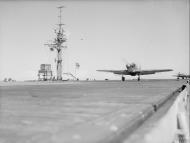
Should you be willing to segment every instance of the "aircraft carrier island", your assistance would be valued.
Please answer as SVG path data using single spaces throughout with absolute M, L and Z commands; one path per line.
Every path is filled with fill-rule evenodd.
M 186 142 L 189 141 L 188 134 L 189 136 L 188 128 L 189 130 L 188 120 L 189 114 L 188 96 L 188 85 L 185 80 L 142 80 L 141 82 L 133 81 L 119 82 L 121 81 L 91 81 L 47 82 L 29 82 L 1 83 L 0 90 L 0 143 L 131 143 L 129 142 L 138 143 L 150 143 L 148 142 L 162 143 L 170 141 L 182 141 Z

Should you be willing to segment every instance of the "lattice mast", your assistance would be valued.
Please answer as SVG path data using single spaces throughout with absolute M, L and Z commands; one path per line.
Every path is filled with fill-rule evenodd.
M 59 8 L 58 6 L 59 12 L 59 22 L 58 27 L 55 31 L 56 35 L 56 37 L 53 42 L 53 43 L 48 44 L 44 44 L 46 45 L 51 48 L 49 49 L 52 51 L 54 51 L 54 49 L 57 53 L 56 65 L 57 75 L 57 80 L 62 80 L 62 63 L 63 49 L 67 47 L 63 45 L 66 41 L 67 40 L 66 37 L 65 32 L 62 27 L 64 25 L 61 20 L 62 20 L 62 8 L 63 8 L 65 7 L 61 6 Z

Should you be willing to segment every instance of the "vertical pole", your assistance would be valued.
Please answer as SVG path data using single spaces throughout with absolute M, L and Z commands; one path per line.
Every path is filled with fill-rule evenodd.
M 61 16 L 63 6 L 59 7 L 58 7 L 60 11 L 58 12 L 60 12 L 59 17 L 58 15 L 60 21 L 59 22 L 59 30 L 57 34 L 57 40 L 58 44 L 57 51 L 58 52 L 57 57 L 58 58 L 57 63 L 57 80 L 62 80 L 62 46 L 61 46 L 63 42 L 62 40 L 63 36 L 63 34 L 62 25 L 63 25 L 61 20 L 62 18 L 62 14 Z
M 59 50 L 58 53 L 57 57 L 58 55 L 57 66 L 57 80 L 62 80 L 62 50 Z

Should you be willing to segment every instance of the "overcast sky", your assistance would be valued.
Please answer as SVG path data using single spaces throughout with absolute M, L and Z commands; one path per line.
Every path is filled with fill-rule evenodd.
M 37 79 L 37 73 L 41 64 L 46 63 L 51 64 L 55 75 L 55 64 L 54 60 L 56 56 L 55 52 L 51 52 L 44 44 L 55 38 L 54 30 L 58 21 L 58 6 L 65 5 L 62 21 L 66 24 L 64 27 L 68 40 L 67 44 L 68 48 L 64 52 L 63 71 L 68 72 L 75 73 L 75 62 L 79 63 L 80 67 L 77 73 L 80 79 L 91 78 L 102 79 L 106 78 L 113 79 L 119 79 L 122 77 L 108 73 L 96 72 L 97 69 L 107 69 L 120 70 L 125 69 L 126 62 L 136 62 L 143 69 L 155 69 L 170 68 L 174 70 L 173 72 L 164 73 L 160 73 L 153 75 L 144 76 L 141 78 L 172 78 L 172 75 L 179 73 L 177 72 L 189 73 L 189 0 L 138 0 L 134 1 L 130 0 L 111 1 L 86 1 L 71 1 L 62 2 L 40 1 L 34 2 L 30 1 L 26 2 L 20 1 L 0 1 L 0 81 L 7 77 L 11 77 L 17 80 Z M 126 78 L 132 78 L 128 76 Z

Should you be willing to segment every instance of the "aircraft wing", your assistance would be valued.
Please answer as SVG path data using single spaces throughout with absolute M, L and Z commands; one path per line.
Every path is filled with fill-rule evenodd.
M 116 74 L 125 75 L 129 75 L 129 73 L 125 70 L 97 70 L 95 71 L 104 72 L 110 72 Z
M 158 72 L 163 72 L 174 71 L 171 69 L 160 69 L 156 70 L 143 70 L 135 71 L 137 74 L 142 75 L 154 74 Z
M 180 74 L 176 75 L 172 75 L 176 77 L 186 78 L 190 78 L 190 75 Z
M 138 75 L 142 75 L 155 74 L 157 72 L 161 72 L 174 71 L 171 69 L 161 69 L 157 70 L 142 70 L 130 71 L 132 72 L 125 70 L 98 70 L 96 71 L 103 72 L 110 72 L 115 74 L 124 75 L 129 75 L 133 76 Z

